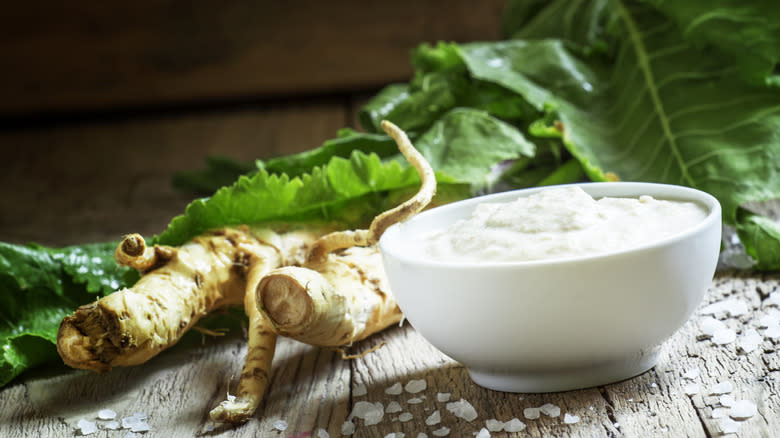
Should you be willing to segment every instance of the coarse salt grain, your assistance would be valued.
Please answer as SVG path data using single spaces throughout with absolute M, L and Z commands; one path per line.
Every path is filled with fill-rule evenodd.
M 764 315 L 759 318 L 759 327 L 766 328 L 774 326 L 780 325 L 780 311 L 774 310 L 776 309 L 771 309 L 772 311 Z
M 475 438 L 488 438 L 491 436 L 488 429 L 484 428 L 483 428 L 476 434 Z
M 541 413 L 554 418 L 560 416 L 561 411 L 559 407 L 555 405 L 548 403 L 546 403 L 539 408 Z
M 504 422 L 501 421 L 496 419 L 489 419 L 487 420 L 486 421 L 486 427 L 487 431 L 494 432 L 500 431 L 502 430 L 504 426 Z
M 116 430 L 120 428 L 120 424 L 119 422 L 115 420 L 110 420 L 112 421 L 109 421 L 103 425 L 103 428 L 111 430 Z
M 134 424 L 130 429 L 133 432 L 146 432 L 150 430 L 150 427 L 148 423 L 144 420 L 140 420 Z
M 700 389 L 699 388 L 699 384 L 697 383 L 690 383 L 692 384 L 688 384 L 683 387 L 683 391 L 686 395 L 691 396 L 699 393 Z
M 738 400 L 731 406 L 729 414 L 732 418 L 741 420 L 746 419 L 751 417 L 757 413 L 757 409 L 756 405 L 752 402 L 748 400 Z
M 525 429 L 526 427 L 525 423 L 524 423 L 517 418 L 514 418 L 504 423 L 503 429 L 507 432 L 519 432 Z
M 739 338 L 736 345 L 746 353 L 749 353 L 757 349 L 759 345 L 763 342 L 763 337 L 754 329 L 751 328 L 746 330 Z
M 728 328 L 723 322 L 716 319 L 712 317 L 704 317 L 699 320 L 699 326 L 702 333 L 707 336 L 712 337 L 717 331 L 722 330 Z
M 412 420 L 413 419 L 413 415 L 412 414 L 408 412 L 403 412 L 405 413 L 400 414 L 398 418 L 400 422 L 407 422 Z
M 728 417 L 724 417 L 720 419 L 719 424 L 722 434 L 731 434 L 736 433 L 740 427 L 740 423 L 735 421 Z
M 769 294 L 768 298 L 764 300 L 762 304 L 765 306 L 775 306 L 780 307 L 780 292 L 776 291 Z
M 447 402 L 450 400 L 451 396 L 451 394 L 449 393 L 437 393 L 437 401 L 440 402 Z
M 98 430 L 96 423 L 84 419 L 80 419 L 77 424 L 77 427 L 80 431 L 80 435 L 87 435 L 92 434 L 97 432 Z
M 362 384 L 358 384 L 354 389 L 352 393 L 353 396 L 363 396 L 367 394 L 367 387 Z
M 740 316 L 748 313 L 748 307 L 745 302 L 737 299 L 727 299 L 708 305 L 701 310 L 701 314 L 711 314 L 726 313 L 732 316 Z
M 425 423 L 426 425 L 430 426 L 435 425 L 440 423 L 441 419 L 440 413 L 438 409 L 426 418 Z
M 446 427 L 442 427 L 438 429 L 433 431 L 432 434 L 435 436 L 448 436 L 450 433 L 450 428 Z
M 416 438 L 428 438 L 428 436 L 427 434 L 423 432 L 419 432 Z
M 352 435 L 355 431 L 355 425 L 353 422 L 349 421 L 345 421 L 342 425 L 341 430 L 342 435 Z
M 330 438 L 330 436 L 328 432 L 324 429 L 323 428 L 319 428 L 317 431 L 317 435 L 316 433 L 317 438 Z
M 461 418 L 467 421 L 472 421 L 478 417 L 477 413 L 473 406 L 466 400 L 461 398 L 459 401 L 447 403 L 446 408 L 457 417 Z
M 403 388 L 401 384 L 401 383 L 398 382 L 393 385 L 389 387 L 385 390 L 385 393 L 389 395 L 398 395 L 402 393 L 403 392 Z
M 579 422 L 580 421 L 580 417 L 576 415 L 572 415 L 568 413 L 565 413 L 564 416 L 564 420 L 563 420 L 565 424 L 574 424 Z
M 733 391 L 733 384 L 729 381 L 723 381 L 713 385 L 711 390 L 711 394 L 720 395 L 729 393 Z
M 726 417 L 728 417 L 729 409 L 725 408 L 717 408 L 712 410 L 712 418 L 714 419 L 718 419 Z
M 386 413 L 394 413 L 401 412 L 402 408 L 400 404 L 396 401 L 391 401 L 387 406 L 385 410 Z
M 388 434 L 383 438 L 403 438 L 405 437 L 405 433 L 401 432 L 392 432 Z
M 691 380 L 698 378 L 700 374 L 700 370 L 697 368 L 693 368 L 688 370 L 683 373 L 683 378 Z
M 530 408 L 525 408 L 523 412 L 525 418 L 528 419 L 538 419 L 540 416 L 540 410 L 539 408 L 529 407 Z
M 286 421 L 279 419 L 281 420 L 278 420 L 274 421 L 272 427 L 277 430 L 281 431 L 285 431 L 288 427 L 288 423 Z
M 780 338 L 780 324 L 773 326 L 767 328 L 764 333 L 764 336 L 770 338 L 775 339 Z
M 406 384 L 404 389 L 408 392 L 414 394 L 424 391 L 427 387 L 427 382 L 423 379 L 419 379 L 415 380 L 411 380 Z
M 408 405 L 409 404 L 419 404 L 423 402 L 423 398 L 419 397 L 414 397 L 407 400 Z
M 725 395 L 720 396 L 719 401 L 720 404 L 725 407 L 731 407 L 735 403 L 735 399 L 730 395 L 729 394 L 725 394 Z
M 719 345 L 724 345 L 732 343 L 736 340 L 736 332 L 730 328 L 721 329 L 716 331 L 712 336 L 712 342 Z
M 116 418 L 117 414 L 116 412 L 110 409 L 102 409 L 98 412 L 97 417 L 102 420 L 113 420 Z
M 372 403 L 365 401 L 358 401 L 353 407 L 350 417 L 354 417 L 361 418 L 365 421 L 365 425 L 374 425 L 379 423 L 382 419 L 384 415 L 384 407 L 381 402 Z

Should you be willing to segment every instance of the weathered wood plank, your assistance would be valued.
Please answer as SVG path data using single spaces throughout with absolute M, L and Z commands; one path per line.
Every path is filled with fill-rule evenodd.
M 0 14 L 0 51 L 4 56 L 4 67 L 0 72 L 0 113 L 28 113 L 38 111 L 61 111 L 214 101 L 309 93 L 327 93 L 376 87 L 388 82 L 408 79 L 410 74 L 409 51 L 422 42 L 483 40 L 499 37 L 499 17 L 506 0 L 492 0 L 476 4 L 467 0 L 449 0 L 445 7 L 436 0 L 398 2 L 343 0 L 334 1 L 298 0 L 290 2 L 233 1 L 216 6 L 204 1 L 180 3 L 172 0 L 126 4 L 89 1 L 76 4 L 53 2 L 13 2 Z
M 355 418 L 355 437 L 384 437 L 395 431 L 412 438 L 424 431 L 431 438 L 440 427 L 450 428 L 450 437 L 471 437 L 492 419 L 507 421 L 518 417 L 527 427 L 520 433 L 495 433 L 491 436 L 630 437 L 663 436 L 720 436 L 720 421 L 712 415 L 722 411 L 721 400 L 709 393 L 715 384 L 727 379 L 735 385 L 730 395 L 756 403 L 758 414 L 740 423 L 737 436 L 775 436 L 780 430 L 780 362 L 777 355 L 777 340 L 764 339 L 759 348 L 745 354 L 734 342 L 719 346 L 701 334 L 703 317 L 701 309 L 664 347 L 656 369 L 629 380 L 599 388 L 551 394 L 513 394 L 486 390 L 473 384 L 464 368 L 431 347 L 409 324 L 391 328 L 350 348 L 354 354 L 384 342 L 381 349 L 353 361 L 343 361 L 338 353 L 283 339 L 278 342 L 270 388 L 256 416 L 242 427 L 211 432 L 210 436 L 273 436 L 314 437 L 321 428 L 336 438 L 356 403 L 361 401 L 380 402 L 385 409 L 395 400 L 402 410 L 384 413 L 383 421 L 373 426 Z M 88 235 L 100 241 L 141 228 L 155 234 L 188 199 L 173 197 L 167 183 L 173 170 L 199 167 L 204 154 L 222 153 L 245 159 L 306 148 L 331 136 L 349 117 L 340 101 L 223 113 L 59 126 L 39 131 L 19 130 L 0 134 L 7 169 L 0 180 L 0 240 L 36 240 L 52 244 L 83 242 Z M 123 416 L 139 411 L 148 413 L 153 436 L 190 437 L 204 428 L 208 411 L 235 387 L 246 350 L 239 332 L 229 337 L 179 345 L 142 366 L 115 370 L 103 376 L 59 367 L 36 371 L 0 390 L 0 436 L 74 436 L 76 420 L 110 407 Z M 741 334 L 751 327 L 763 334 L 757 319 L 778 307 L 768 304 L 769 294 L 780 289 L 780 276 L 728 271 L 717 275 L 702 307 L 731 297 L 745 302 L 749 312 L 739 316 L 715 315 Z M 448 392 L 451 401 L 468 400 L 478 413 L 472 422 L 454 416 L 436 395 Z M 404 385 L 414 379 L 424 379 L 428 387 L 420 393 L 389 394 L 384 391 L 396 383 Z M 556 417 L 524 418 L 524 410 L 548 403 L 558 406 L 562 412 Z M 425 419 L 438 410 L 442 420 L 437 424 L 425 425 Z M 701 391 L 691 396 L 685 395 L 685 386 L 697 382 Z M 124 432 L 103 431 L 95 437 L 124 436 Z M 697 367 L 700 376 L 688 380 L 683 373 Z M 577 415 L 580 422 L 564 424 L 564 414 Z M 273 427 L 278 419 L 288 423 L 284 433 Z M 261 148 L 256 145 L 272 144 L 284 149 Z
M 170 181 L 175 171 L 201 169 L 207 155 L 223 155 L 244 161 L 300 151 L 318 146 L 346 124 L 346 117 L 341 100 L 325 100 L 306 104 L 276 104 L 236 110 L 87 123 L 65 124 L 49 127 L 0 131 L 0 150 L 5 161 L 0 176 L 0 240 L 16 242 L 37 241 L 44 244 L 61 245 L 118 239 L 129 231 L 149 235 L 161 232 L 172 217 L 181 213 L 193 196 L 173 189 Z

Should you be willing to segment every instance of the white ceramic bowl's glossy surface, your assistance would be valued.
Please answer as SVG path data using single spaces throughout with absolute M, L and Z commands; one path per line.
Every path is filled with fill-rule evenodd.
M 393 292 L 406 318 L 431 344 L 466 367 L 476 384 L 492 389 L 517 392 L 551 392 L 595 386 L 630 378 L 651 368 L 656 363 L 659 346 L 685 323 L 701 301 L 713 277 L 719 252 L 721 229 L 721 209 L 717 200 L 709 194 L 685 187 L 655 184 L 618 182 L 578 184 L 593 197 L 635 197 L 646 194 L 661 199 L 695 201 L 707 209 L 709 215 L 699 224 L 686 232 L 638 248 L 600 255 L 559 260 L 481 264 L 438 262 L 409 249 L 409 244 L 431 230 L 445 228 L 457 220 L 467 218 L 479 202 L 506 202 L 542 189 L 538 188 L 489 195 L 431 209 L 387 230 L 380 241 L 384 264 Z

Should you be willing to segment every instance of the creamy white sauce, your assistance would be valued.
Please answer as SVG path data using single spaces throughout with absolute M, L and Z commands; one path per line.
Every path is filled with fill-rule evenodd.
M 484 203 L 478 205 L 469 219 L 458 221 L 447 228 L 423 236 L 422 243 L 426 255 L 440 261 L 477 262 L 496 262 L 542 260 L 592 255 L 625 250 L 663 239 L 689 229 L 702 221 L 707 215 L 706 209 L 697 203 L 655 199 L 649 195 L 636 198 L 602 198 L 595 200 L 578 186 L 547 189 L 507 203 Z

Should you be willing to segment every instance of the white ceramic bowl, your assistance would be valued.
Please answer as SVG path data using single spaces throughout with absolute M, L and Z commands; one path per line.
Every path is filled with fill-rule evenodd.
M 630 378 L 651 368 L 656 363 L 660 345 L 685 323 L 700 303 L 713 277 L 719 252 L 721 229 L 721 209 L 717 200 L 709 194 L 685 187 L 645 183 L 618 182 L 578 184 L 593 197 L 631 197 L 650 195 L 656 198 L 699 202 L 708 212 L 706 218 L 694 228 L 672 237 L 633 249 L 600 255 L 559 260 L 479 264 L 439 262 L 409 250 L 409 244 L 431 230 L 445 228 L 457 220 L 467 218 L 479 202 L 507 202 L 542 189 L 538 188 L 507 192 L 470 199 L 432 209 L 387 230 L 380 241 L 384 264 L 393 292 L 406 318 L 422 336 L 444 353 L 465 366 L 475 383 L 491 389 L 515 392 L 553 392 L 595 386 Z

